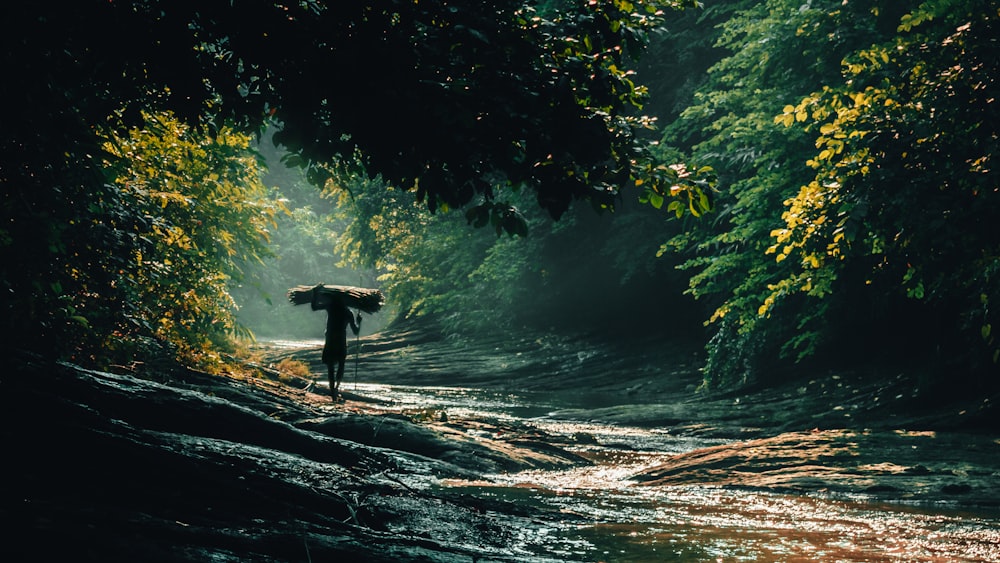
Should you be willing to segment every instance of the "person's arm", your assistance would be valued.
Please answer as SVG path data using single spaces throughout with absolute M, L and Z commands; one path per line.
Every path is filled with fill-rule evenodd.
M 352 330 L 355 335 L 359 335 L 362 319 L 360 312 L 358 312 L 356 318 L 348 312 L 348 317 Z

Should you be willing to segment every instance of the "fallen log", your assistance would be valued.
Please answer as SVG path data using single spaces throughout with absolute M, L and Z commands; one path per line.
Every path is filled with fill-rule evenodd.
M 288 299 L 293 305 L 312 304 L 315 294 L 317 303 L 321 305 L 326 305 L 334 298 L 340 298 L 346 306 L 371 314 L 379 311 L 384 303 L 384 295 L 379 289 L 327 284 L 321 284 L 316 286 L 300 285 L 288 290 Z

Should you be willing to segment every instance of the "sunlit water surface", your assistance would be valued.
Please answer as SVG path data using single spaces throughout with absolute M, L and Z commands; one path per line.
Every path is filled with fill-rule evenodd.
M 561 408 L 587 406 L 564 394 L 517 394 L 451 387 L 396 386 L 345 382 L 345 390 L 389 401 L 386 410 L 444 412 L 450 417 L 484 417 L 515 420 L 554 435 L 588 437 L 574 451 L 592 460 L 594 465 L 564 470 L 535 470 L 486 476 L 476 481 L 448 480 L 437 485 L 485 499 L 517 503 L 521 507 L 539 507 L 539 514 L 558 514 L 555 518 L 539 516 L 539 526 L 527 526 L 511 549 L 516 553 L 568 561 L 645 562 L 674 561 L 905 562 L 1000 561 L 1000 513 L 991 510 L 963 511 L 946 504 L 932 506 L 877 503 L 863 497 L 853 498 L 791 495 L 700 486 L 648 487 L 629 481 L 629 477 L 678 453 L 718 442 L 677 437 L 660 430 L 561 420 L 547 416 Z

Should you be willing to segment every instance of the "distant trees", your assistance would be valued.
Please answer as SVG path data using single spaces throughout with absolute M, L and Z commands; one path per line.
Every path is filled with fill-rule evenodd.
M 242 266 L 243 278 L 230 286 L 230 293 L 238 305 L 237 320 L 257 337 L 276 338 L 321 339 L 325 325 L 325 313 L 310 314 L 309 307 L 291 307 L 286 294 L 288 288 L 303 284 L 327 283 L 370 286 L 377 284 L 374 270 L 354 267 L 360 262 L 348 259 L 336 250 L 347 224 L 348 210 L 337 210 L 335 189 L 325 193 L 308 181 L 302 168 L 285 166 L 281 161 L 284 152 L 273 145 L 268 130 L 257 145 L 267 169 L 261 179 L 274 198 L 280 199 L 288 212 L 277 214 L 275 227 L 268 241 L 269 258 L 260 262 L 252 261 Z M 366 319 L 363 326 L 364 331 L 375 331 L 393 319 L 394 299 L 378 315 Z
M 659 239 L 673 215 L 637 203 L 638 190 L 631 191 L 632 199 L 623 198 L 613 213 L 596 214 L 586 205 L 571 206 L 557 222 L 536 206 L 527 192 L 514 193 L 508 203 L 518 209 L 528 226 L 528 236 L 500 234 L 471 228 L 469 214 L 457 210 L 428 215 L 411 192 L 394 189 L 380 181 L 342 171 L 336 192 L 340 203 L 336 213 L 345 226 L 339 235 L 339 251 L 352 262 L 379 270 L 379 284 L 404 317 L 431 317 L 450 335 L 471 335 L 527 326 L 575 332 L 592 332 L 619 337 L 658 335 L 663 338 L 681 337 L 695 343 L 701 335 L 700 320 L 691 300 L 681 294 L 687 280 L 675 270 L 673 257 L 655 260 Z
M 537 252 L 548 231 L 543 213 L 530 203 L 519 215 L 530 227 L 531 237 L 496 236 L 472 229 L 465 214 L 460 212 L 441 212 L 429 215 L 412 192 L 396 189 L 377 178 L 345 174 L 343 189 L 337 191 L 339 216 L 346 226 L 339 239 L 338 250 L 353 263 L 368 265 L 380 272 L 379 284 L 395 304 L 401 317 L 431 316 L 443 322 L 445 329 L 454 332 L 500 326 L 509 327 L 517 316 L 518 302 L 539 285 L 538 274 L 542 261 Z M 514 200 L 507 203 L 520 205 L 527 194 L 514 194 Z

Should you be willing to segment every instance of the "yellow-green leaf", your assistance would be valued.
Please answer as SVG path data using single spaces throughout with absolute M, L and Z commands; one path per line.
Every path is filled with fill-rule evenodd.
M 664 196 L 660 194 L 654 192 L 649 194 L 649 201 L 650 205 L 656 209 L 660 209 L 664 202 Z

